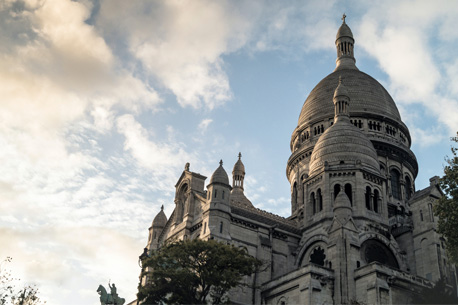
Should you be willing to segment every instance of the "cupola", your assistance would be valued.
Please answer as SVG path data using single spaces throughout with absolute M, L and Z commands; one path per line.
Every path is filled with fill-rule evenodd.
M 245 174 L 245 168 L 243 162 L 242 163 L 241 158 L 242 156 L 240 152 L 239 151 L 238 160 L 235 164 L 232 172 L 233 176 L 233 183 L 232 187 L 235 188 L 241 188 L 243 191 L 243 185 Z
M 357 69 L 355 63 L 356 61 L 354 57 L 354 40 L 353 35 L 351 30 L 345 21 L 346 15 L 344 14 L 342 18 L 343 23 L 338 30 L 335 43 L 337 51 L 336 67 L 335 71 L 342 69 Z
M 211 177 L 210 182 L 210 184 L 219 183 L 229 185 L 229 179 L 227 174 L 223 167 L 223 162 L 224 161 L 220 160 L 220 165 L 215 171 Z

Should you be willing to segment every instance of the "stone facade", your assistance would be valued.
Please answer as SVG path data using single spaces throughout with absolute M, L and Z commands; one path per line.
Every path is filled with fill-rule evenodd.
M 409 304 L 412 293 L 444 277 L 450 285 L 456 285 L 456 275 L 446 256 L 443 240 L 435 231 L 437 220 L 431 208 L 442 194 L 435 176 L 430 181 L 430 187 L 415 192 L 415 178 L 418 172 L 418 165 L 414 153 L 410 150 L 411 140 L 408 128 L 402 121 L 395 103 L 387 91 L 373 78 L 357 69 L 354 56 L 354 39 L 345 19 L 336 36 L 337 68 L 316 86 L 305 101 L 291 139 L 291 156 L 287 163 L 287 177 L 291 184 L 291 217 L 284 218 L 256 208 L 244 194 L 245 168 L 240 155 L 233 168 L 231 184 L 221 161 L 206 187 L 206 177 L 191 171 L 188 163 L 176 185 L 175 209 L 168 219 L 162 210 L 155 218 L 149 232 L 148 251 L 155 251 L 168 239 L 215 239 L 243 247 L 253 256 L 265 262 L 265 270 L 245 279 L 247 286 L 232 290 L 231 301 L 242 304 L 346 304 L 356 301 L 366 304 Z

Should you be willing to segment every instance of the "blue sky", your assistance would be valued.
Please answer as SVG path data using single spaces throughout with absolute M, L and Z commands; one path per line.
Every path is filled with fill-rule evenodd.
M 335 68 L 335 36 L 344 11 L 355 38 L 355 55 L 359 69 L 380 81 L 393 97 L 411 134 L 420 169 L 416 182 L 417 190 L 426 187 L 431 176 L 441 175 L 445 157 L 450 151 L 450 139 L 458 129 L 458 34 L 455 23 L 458 12 L 458 3 L 450 1 L 236 1 L 136 1 L 2 0 L 0 4 L 0 141 L 2 148 L 0 152 L 0 257 L 12 256 L 14 261 L 6 266 L 25 282 L 37 284 L 47 304 L 98 304 L 97 285 L 116 282 L 119 295 L 130 301 L 134 299 L 139 272 L 137 261 L 147 240 L 148 228 L 162 204 L 168 216 L 173 210 L 174 186 L 187 161 L 191 163 L 191 170 L 210 177 L 221 158 L 229 174 L 240 150 L 246 168 L 245 193 L 255 206 L 283 216 L 289 214 L 289 187 L 285 172 L 291 134 L 296 126 L 302 105 L 312 88 Z

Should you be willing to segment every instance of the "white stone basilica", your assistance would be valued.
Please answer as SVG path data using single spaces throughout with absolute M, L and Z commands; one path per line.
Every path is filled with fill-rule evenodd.
M 291 155 L 287 163 L 286 173 L 291 185 L 291 217 L 284 218 L 256 208 L 244 194 L 245 168 L 240 155 L 232 170 L 232 185 L 221 162 L 206 185 L 206 177 L 191 171 L 188 163 L 176 185 L 175 209 L 168 219 L 162 209 L 155 218 L 149 230 L 148 251 L 156 251 L 164 241 L 171 239 L 215 239 L 246 248 L 251 255 L 266 262 L 266 269 L 245 279 L 247 286 L 233 290 L 230 297 L 232 302 L 240 304 L 348 304 L 355 302 L 366 304 L 409 304 L 412 293 L 444 277 L 451 286 L 456 285 L 456 274 L 446 255 L 443 240 L 436 232 L 436 220 L 432 207 L 442 194 L 438 186 L 438 177 L 431 178 L 429 187 L 416 191 L 415 187 L 418 165 L 414 153 L 410 150 L 411 140 L 408 128 L 402 121 L 395 103 L 390 95 L 380 83 L 370 76 L 358 70 L 355 64 L 353 34 L 343 18 L 343 23 L 338 30 L 335 43 L 337 51 L 336 69 L 315 86 L 305 101 L 291 139 Z

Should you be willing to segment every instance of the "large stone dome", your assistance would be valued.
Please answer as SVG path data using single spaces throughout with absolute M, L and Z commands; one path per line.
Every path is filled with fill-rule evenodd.
M 317 120 L 321 120 L 334 117 L 334 112 L 333 97 L 334 91 L 338 84 L 340 75 L 345 80 L 345 85 L 351 98 L 351 107 L 350 116 L 373 114 L 383 116 L 401 123 L 401 117 L 393 99 L 382 85 L 376 80 L 365 73 L 355 69 L 342 69 L 332 73 L 319 82 L 311 92 L 304 103 L 299 117 L 298 126 L 312 123 Z

